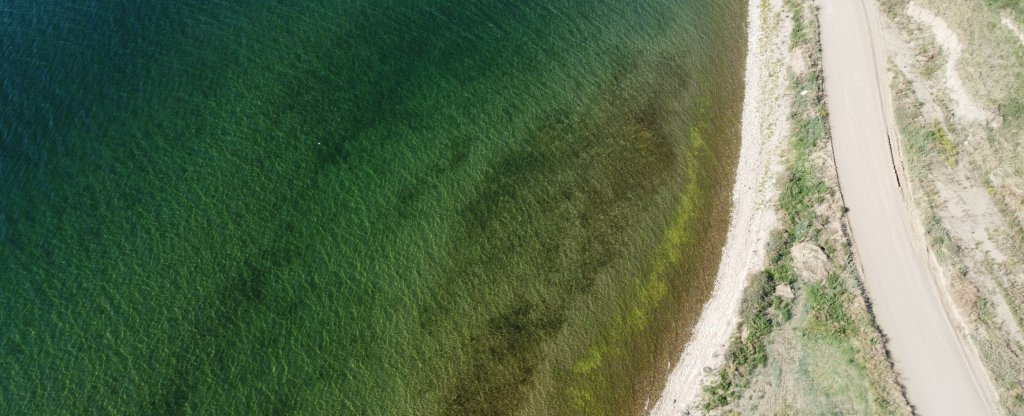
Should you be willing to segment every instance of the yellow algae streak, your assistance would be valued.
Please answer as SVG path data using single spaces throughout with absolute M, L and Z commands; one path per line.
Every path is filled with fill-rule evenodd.
M 698 181 L 700 166 L 695 162 L 702 159 L 707 150 L 701 131 L 706 125 L 703 123 L 690 129 L 685 153 L 687 184 L 681 195 L 671 226 L 667 229 L 656 250 L 651 270 L 637 289 L 634 305 L 626 315 L 618 317 L 607 335 L 590 348 L 584 356 L 574 362 L 573 373 L 580 375 L 589 375 L 602 368 L 607 362 L 605 358 L 615 357 L 626 353 L 621 347 L 623 339 L 628 336 L 637 334 L 647 328 L 652 318 L 652 313 L 659 303 L 668 293 L 667 272 L 684 259 L 685 246 L 693 242 L 692 224 L 700 210 L 702 203 Z M 588 415 L 598 411 L 593 392 L 584 387 L 584 383 L 590 382 L 603 391 L 606 378 L 598 376 L 596 380 L 592 378 L 576 379 L 574 385 L 567 389 L 576 409 Z

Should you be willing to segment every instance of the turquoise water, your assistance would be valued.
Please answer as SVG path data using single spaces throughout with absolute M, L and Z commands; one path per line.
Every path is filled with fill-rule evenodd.
M 723 237 L 739 132 L 745 5 L 737 0 L 691 2 L 670 0 L 521 2 L 365 1 L 140 2 L 43 0 L 0 3 L 0 414 L 618 414 L 638 410 L 659 389 L 670 357 L 674 357 L 710 287 Z

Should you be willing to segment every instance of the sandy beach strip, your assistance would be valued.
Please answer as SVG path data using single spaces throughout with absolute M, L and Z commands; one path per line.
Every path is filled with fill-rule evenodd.
M 670 374 L 660 398 L 650 410 L 651 415 L 678 415 L 694 405 L 711 374 L 724 363 L 725 350 L 737 325 L 743 292 L 752 274 L 765 266 L 765 249 L 770 233 L 777 225 L 776 203 L 779 192 L 776 179 L 782 170 L 781 152 L 788 127 L 789 103 L 786 96 L 786 68 L 789 47 L 788 40 L 779 34 L 785 32 L 774 27 L 765 27 L 767 14 L 781 8 L 781 1 L 775 0 L 763 3 L 759 0 L 750 0 L 748 6 L 748 43 L 742 123 L 741 147 L 736 179 L 732 194 L 732 210 L 727 238 L 711 297 L 705 305 L 684 352 Z

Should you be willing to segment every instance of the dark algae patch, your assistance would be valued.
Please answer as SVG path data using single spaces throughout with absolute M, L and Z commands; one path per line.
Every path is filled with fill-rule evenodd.
M 618 414 L 638 410 L 656 390 L 710 289 L 724 233 L 739 130 L 745 4 L 733 1 L 705 3 L 647 0 L 632 2 L 280 2 L 19 2 L 0 5 L 0 73 L 0 386 L 0 414 Z

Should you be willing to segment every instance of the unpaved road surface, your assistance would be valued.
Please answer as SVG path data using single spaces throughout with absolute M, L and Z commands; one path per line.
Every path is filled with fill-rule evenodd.
M 897 371 L 906 387 L 910 403 L 921 415 L 976 415 L 997 414 L 995 392 L 976 352 L 953 328 L 958 319 L 939 285 L 938 272 L 931 267 L 921 231 L 901 192 L 894 166 L 900 161 L 891 154 L 889 137 L 890 113 L 888 84 L 882 73 L 886 60 L 882 56 L 877 11 L 871 0 L 818 0 L 822 36 L 825 86 L 840 184 L 849 215 L 856 254 L 862 267 L 867 293 L 881 329 L 889 338 L 888 346 Z M 894 135 L 891 146 L 899 146 Z

